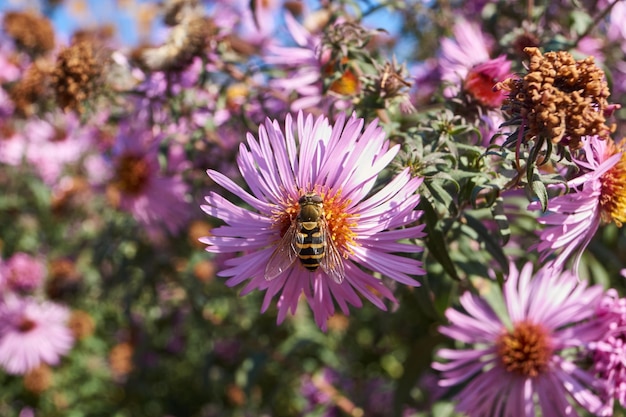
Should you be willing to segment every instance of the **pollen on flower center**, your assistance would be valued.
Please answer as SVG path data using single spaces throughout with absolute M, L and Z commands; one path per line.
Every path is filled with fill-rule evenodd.
M 354 240 L 356 235 L 353 229 L 356 225 L 355 219 L 355 215 L 347 212 L 347 208 L 351 200 L 341 198 L 341 191 L 338 191 L 332 195 L 328 192 L 322 195 L 324 211 L 325 216 L 331 237 L 338 249 L 342 251 L 345 256 L 353 252 L 351 248 L 356 244 Z
M 351 247 L 356 246 L 355 237 L 356 235 L 353 229 L 357 224 L 355 220 L 356 216 L 347 212 L 347 208 L 350 203 L 350 199 L 341 199 L 341 191 L 334 192 L 331 190 L 319 193 L 323 203 L 324 218 L 328 226 L 328 231 L 332 240 L 341 253 L 346 257 L 352 252 Z M 283 236 L 289 227 L 296 219 L 300 211 L 300 207 L 297 200 L 292 199 L 280 205 L 282 207 L 273 214 L 274 219 L 273 224 L 281 230 L 280 236 Z
M 495 63 L 490 62 L 474 66 L 468 73 L 464 82 L 464 89 L 473 96 L 475 100 L 484 106 L 494 108 L 500 107 L 505 99 L 505 95 L 502 91 L 494 90 L 494 86 L 497 82 L 498 68 L 494 68 Z
M 496 343 L 496 350 L 502 364 L 508 372 L 520 374 L 525 377 L 536 377 L 546 371 L 551 357 L 553 353 L 550 336 L 545 328 L 539 325 L 527 321 L 523 321 L 515 324 L 513 331 L 504 334 L 499 337 Z
M 623 152 L 620 160 L 609 170 L 601 177 L 601 194 L 599 203 L 602 209 L 602 219 L 607 222 L 614 221 L 620 228 L 626 221 L 626 152 L 623 151 L 626 149 L 626 139 L 624 139 L 617 145 L 610 143 L 607 150 L 612 155 L 621 151 Z
M 130 194 L 139 194 L 144 188 L 147 183 L 150 176 L 150 168 L 148 162 L 140 156 L 127 154 L 122 156 L 118 162 L 116 172 L 116 184 L 121 191 Z

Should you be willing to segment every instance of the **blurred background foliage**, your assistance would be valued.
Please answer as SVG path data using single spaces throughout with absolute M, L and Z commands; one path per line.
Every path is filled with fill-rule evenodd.
M 476 138 L 478 129 L 464 103 L 443 99 L 441 83 L 427 95 L 418 82 L 420 66 L 437 58 L 442 38 L 452 36 L 452 26 L 462 15 L 481 21 L 481 29 L 496 39 L 495 49 L 509 57 L 521 72 L 523 58 L 515 43 L 527 35 L 546 49 L 575 51 L 584 38 L 599 39 L 609 83 L 614 83 L 614 69 L 623 64 L 623 50 L 604 36 L 610 2 L 400 1 L 247 2 L 203 2 L 207 15 L 216 16 L 223 9 L 233 8 L 244 16 L 266 6 L 276 20 L 271 34 L 284 43 L 294 44 L 284 26 L 283 10 L 307 10 L 299 19 L 326 14 L 349 18 L 375 39 L 365 49 L 358 42 L 339 45 L 356 64 L 364 86 L 347 107 L 366 119 L 379 117 L 391 139 L 405 146 L 393 169 L 409 166 L 426 178 L 421 205 L 428 233 L 423 258 L 427 271 L 420 288 L 408 288 L 391 283 L 399 302 L 384 312 L 366 302 L 347 317 L 337 313 L 322 333 L 305 305 L 278 327 L 274 306 L 261 315 L 262 294 L 237 295 L 242 288 L 227 288 L 216 274 L 224 260 L 206 253 L 198 240 L 216 226 L 198 210 L 204 194 L 213 187 L 204 173 L 207 168 L 226 170 L 236 177 L 234 155 L 247 130 L 253 133 L 264 116 L 282 117 L 284 110 L 254 113 L 252 104 L 271 106 L 265 81 L 256 74 L 279 78 L 285 75 L 261 62 L 259 45 L 237 31 L 251 22 L 241 21 L 211 41 L 209 64 L 188 88 L 146 92 L 158 72 L 175 86 L 180 72 L 145 68 L 131 59 L 139 45 L 165 43 L 170 30 L 163 22 L 162 3 L 145 1 L 7 1 L 2 11 L 32 9 L 53 20 L 59 45 L 68 44 L 74 32 L 84 29 L 105 39 L 107 49 L 121 51 L 129 62 L 106 68 L 104 87 L 78 114 L 83 124 L 96 127 L 100 136 L 117 135 L 117 122 L 138 109 L 149 109 L 151 122 L 165 135 L 158 152 L 162 169 L 168 170 L 168 151 L 180 145 L 188 164 L 183 174 L 189 218 L 177 233 L 149 229 L 114 202 L 106 187 L 90 184 L 82 162 L 64 167 L 63 185 L 44 182 L 32 163 L 3 164 L 0 173 L 0 235 L 3 260 L 20 251 L 45 258 L 47 278 L 38 295 L 83 313 L 76 344 L 59 366 L 47 367 L 21 377 L 0 372 L 0 416 L 153 416 L 157 417 L 286 416 L 453 416 L 452 393 L 441 389 L 430 366 L 435 348 L 449 342 L 436 332 L 445 312 L 466 289 L 487 295 L 497 284 L 488 278 L 493 270 L 501 277 L 509 258 L 534 259 L 526 250 L 536 239 L 535 215 L 525 210 L 529 198 L 522 192 L 501 202 L 508 179 L 496 174 L 511 168 L 512 154 L 507 154 L 496 164 L 484 156 L 485 149 Z M 625 289 L 619 274 L 626 260 L 626 238 L 622 230 L 612 225 L 602 228 L 584 255 L 581 274 L 604 285 Z M 399 101 L 387 101 L 366 86 L 374 86 L 383 64 L 395 56 L 406 69 L 401 78 L 414 85 L 410 94 L 415 113 L 402 113 Z M 45 95 L 38 97 L 40 108 L 30 115 L 11 114 L 10 126 L 20 130 L 32 118 L 46 117 L 54 99 Z M 211 113 L 196 126 L 173 132 L 168 127 L 204 111 Z M 325 79 L 325 93 L 348 71 L 342 62 Z M 494 212 L 506 209 L 509 224 L 494 226 Z M 625 86 L 615 87 L 612 102 L 623 103 Z M 95 121 L 101 107 L 108 111 L 106 122 Z M 623 133 L 623 113 L 617 113 L 618 135 Z M 218 121 L 217 112 L 227 109 L 227 121 Z M 2 81 L 7 92 L 18 80 Z M 99 13 L 106 2 L 110 11 Z M 130 107 L 130 97 L 140 97 Z M 132 74 L 143 71 L 139 81 Z M 330 31 L 323 23 L 317 30 Z M 242 97 L 235 90 L 243 85 Z

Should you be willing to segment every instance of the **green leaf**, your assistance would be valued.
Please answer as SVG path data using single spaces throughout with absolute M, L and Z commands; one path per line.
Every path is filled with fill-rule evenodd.
M 462 230 L 471 237 L 476 239 L 484 244 L 487 251 L 498 263 L 503 271 L 508 274 L 509 261 L 506 255 L 504 254 L 502 244 L 494 238 L 495 236 L 492 231 L 488 230 L 482 222 L 472 216 L 466 214 L 465 217 L 467 224 L 462 226 L 461 229 Z M 467 227 L 471 228 L 474 233 L 468 233 Z
M 430 203 L 427 199 L 422 198 L 418 207 L 419 209 L 423 210 L 426 227 L 427 237 L 425 238 L 425 242 L 428 249 L 443 268 L 446 273 L 456 280 L 460 280 L 455 267 L 449 255 L 449 249 L 445 241 L 445 237 L 442 231 L 435 226 L 440 222 L 435 211 Z

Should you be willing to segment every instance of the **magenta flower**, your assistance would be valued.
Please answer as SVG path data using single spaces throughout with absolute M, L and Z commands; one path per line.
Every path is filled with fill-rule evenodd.
M 601 339 L 591 345 L 594 369 L 599 379 L 606 381 L 606 408 L 598 413 L 599 416 L 611 416 L 613 411 L 613 404 L 616 399 L 622 407 L 626 407 L 626 364 L 624 360 L 626 356 L 626 299 L 619 297 L 616 290 L 609 288 L 598 310 L 599 319 L 607 326 L 608 330 Z
M 69 315 L 69 311 L 66 307 L 50 302 L 38 302 L 31 298 L 19 298 L 11 296 L 6 298 L 0 304 L 0 364 L 9 374 L 23 374 L 43 363 L 54 365 L 58 364 L 62 356 L 69 352 L 75 342 L 71 331 L 66 325 Z
M 547 214 L 538 218 L 538 222 L 546 227 L 539 233 L 539 243 L 535 246 L 541 255 L 541 262 L 556 252 L 555 266 L 558 270 L 565 265 L 570 256 L 574 255 L 574 268 L 578 268 L 581 255 L 597 231 L 601 223 L 613 221 L 620 227 L 626 220 L 626 154 L 622 153 L 623 144 L 617 145 L 609 139 L 603 140 L 596 137 L 587 137 L 582 140 L 585 160 L 575 160 L 584 174 L 567 182 L 570 193 L 549 199 Z M 531 210 L 540 210 L 540 202 L 533 202 L 527 207 Z
M 0 264 L 0 291 L 7 289 L 14 291 L 22 291 L 26 292 L 35 290 L 42 284 L 46 273 L 45 266 L 41 260 L 22 252 L 17 252 L 11 256 L 8 260 Z
M 46 184 L 53 185 L 57 183 L 62 175 L 65 167 L 75 164 L 93 147 L 92 132 L 90 128 L 81 126 L 79 118 L 73 113 L 65 113 L 59 112 L 47 114 L 45 119 L 34 118 L 28 121 L 24 127 L 25 151 L 23 157 L 35 169 Z
M 155 232 L 163 225 L 169 232 L 175 234 L 185 225 L 189 217 L 189 208 L 186 199 L 188 187 L 178 172 L 164 173 L 160 166 L 158 156 L 158 139 L 153 137 L 151 131 L 123 126 L 118 137 L 113 152 L 113 176 L 110 189 L 115 196 L 116 202 L 121 209 L 130 213 L 141 224 L 147 227 L 147 232 Z
M 432 367 L 442 372 L 440 385 L 447 387 L 465 384 L 458 394 L 457 410 L 471 416 L 532 417 L 539 407 L 544 417 L 577 415 L 570 403 L 570 398 L 593 414 L 604 406 L 597 393 L 599 384 L 590 373 L 578 367 L 574 361 L 576 349 L 587 346 L 605 333 L 605 327 L 593 319 L 603 294 L 601 286 L 588 287 L 569 271 L 560 273 L 550 268 L 543 268 L 533 276 L 532 264 L 528 263 L 519 271 L 511 264 L 510 274 L 503 287 L 504 311 L 500 314 L 483 299 L 468 292 L 461 296 L 460 302 L 466 313 L 450 308 L 445 312 L 450 324 L 440 328 L 440 333 L 470 346 L 466 349 L 442 349 L 437 353 L 447 363 L 435 362 Z
M 502 81 L 511 76 L 511 62 L 503 55 L 491 60 L 490 53 L 493 41 L 485 36 L 477 25 L 462 19 L 454 27 L 454 39 L 442 39 L 441 44 L 440 70 L 442 81 L 447 84 L 443 94 L 447 97 L 454 97 L 462 90 L 470 94 L 478 103 L 486 108 L 495 109 L 500 107 L 505 98 L 505 93 L 501 91 L 493 91 L 493 87 L 498 81 Z
M 324 93 L 324 77 L 328 76 L 329 69 L 335 58 L 331 56 L 331 51 L 323 48 L 322 41 L 322 35 L 311 33 L 288 13 L 284 16 L 286 26 L 297 45 L 288 47 L 271 44 L 267 46 L 266 51 L 265 61 L 284 70 L 288 74 L 270 80 L 269 84 L 277 93 L 287 101 L 292 99 L 289 95 L 296 94 L 290 104 L 290 108 L 292 112 L 335 109 L 342 110 L 348 107 L 349 101 L 346 97 L 356 93 L 359 87 L 359 82 L 353 71 L 348 71 L 341 77 L 342 83 L 331 84 L 328 92 Z
M 420 261 L 392 253 L 396 252 L 417 253 L 423 249 L 414 243 L 397 241 L 424 237 L 423 225 L 412 225 L 422 214 L 414 209 L 420 199 L 416 192 L 423 179 L 412 178 L 408 170 L 403 171 L 377 191 L 373 192 L 378 175 L 392 160 L 399 150 L 397 145 L 391 148 L 383 130 L 374 121 L 363 130 L 363 119 L 341 115 L 332 127 L 326 117 L 303 116 L 300 112 L 295 125 L 290 114 L 286 119 L 284 133 L 276 121 L 267 120 L 259 129 L 259 139 L 247 134 L 248 146 L 241 144 L 238 159 L 239 169 L 251 192 L 245 190 L 221 173 L 209 169 L 208 174 L 217 183 L 243 200 L 252 210 L 239 207 L 215 192 L 206 197 L 207 205 L 201 207 L 210 215 L 222 219 L 226 224 L 212 231 L 213 235 L 202 239 L 211 253 L 243 253 L 225 262 L 228 268 L 220 272 L 220 276 L 229 277 L 226 285 L 233 286 L 249 281 L 241 293 L 246 294 L 255 289 L 266 290 L 262 311 L 266 311 L 273 297 L 278 296 L 278 323 L 283 322 L 289 309 L 294 314 L 302 293 L 312 308 L 316 323 L 326 330 L 326 321 L 335 311 L 334 299 L 344 314 L 349 314 L 348 303 L 359 308 L 362 304 L 360 294 L 381 309 L 386 309 L 383 299 L 396 300 L 381 279 L 368 274 L 364 269 L 376 272 L 400 283 L 413 286 L 420 285 L 410 276 L 424 274 Z M 296 260 L 294 243 L 288 240 L 301 208 L 299 201 L 302 197 L 302 205 L 312 205 L 322 212 L 318 221 L 327 224 L 327 236 L 324 257 L 315 256 L 322 267 L 310 270 Z M 284 250 L 273 259 L 288 261 L 272 271 L 266 271 L 270 257 L 281 246 Z M 330 267 L 324 267 L 325 260 L 329 260 Z M 310 247 L 319 247 L 314 240 Z M 307 241 L 298 241 L 304 247 Z

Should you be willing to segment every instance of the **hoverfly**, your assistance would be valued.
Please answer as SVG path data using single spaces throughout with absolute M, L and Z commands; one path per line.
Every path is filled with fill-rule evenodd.
M 319 267 L 339 285 L 344 280 L 345 272 L 342 258 L 329 232 L 327 223 L 323 208 L 323 201 L 321 197 L 312 191 L 304 195 L 298 201 L 300 208 L 299 213 L 282 238 L 269 260 L 265 270 L 265 280 L 273 280 L 290 267 L 298 257 L 305 268 L 314 273 Z

